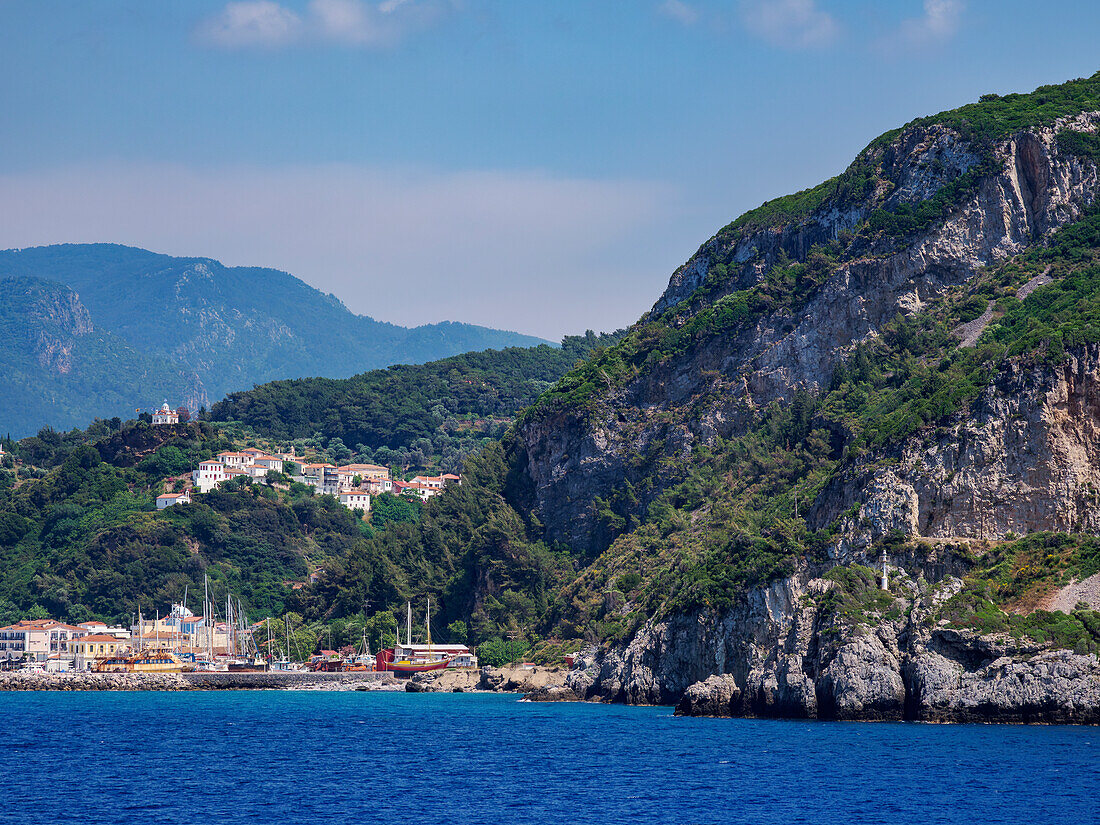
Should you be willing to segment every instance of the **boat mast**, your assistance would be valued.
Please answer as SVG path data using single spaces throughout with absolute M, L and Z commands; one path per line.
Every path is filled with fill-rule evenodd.
M 177 625 L 177 654 L 182 656 L 182 622 L 187 611 L 188 591 L 188 586 L 185 584 L 185 591 L 183 603 Z
M 427 600 L 426 619 L 426 627 L 428 651 L 430 655 L 431 649 L 430 618 L 430 596 Z
M 206 632 L 207 662 L 212 661 L 213 657 L 212 650 L 212 626 L 211 609 L 212 605 L 209 602 L 208 578 L 206 573 L 204 573 L 204 598 L 203 603 L 204 621 Z
M 411 600 L 407 604 L 407 645 L 411 647 L 412 643 L 412 633 L 411 629 L 412 625 Z

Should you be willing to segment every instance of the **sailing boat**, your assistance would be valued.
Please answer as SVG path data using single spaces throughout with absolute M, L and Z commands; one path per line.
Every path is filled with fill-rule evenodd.
M 301 670 L 301 665 L 296 662 L 292 662 L 289 655 L 290 649 L 290 638 L 289 617 L 285 616 L 286 645 L 285 652 L 283 657 L 270 663 L 270 669 L 276 671 L 294 671 Z
M 260 655 L 239 598 L 234 609 L 232 596 L 227 596 L 227 623 L 230 627 L 230 657 L 227 662 L 229 672 L 258 672 L 267 670 L 267 663 Z
M 370 652 L 366 630 L 364 629 L 361 643 L 354 658 L 350 661 L 346 669 L 349 671 L 372 671 L 376 668 L 374 658 Z
M 399 629 L 395 647 L 380 651 L 376 657 L 376 670 L 390 672 L 397 676 L 410 676 L 422 672 L 441 670 L 448 668 L 456 657 L 463 654 L 470 655 L 469 650 L 463 646 L 433 646 L 431 641 L 430 620 L 430 599 L 426 616 L 427 645 L 412 644 L 412 619 L 411 602 L 408 603 L 407 635 L 405 645 L 401 644 Z

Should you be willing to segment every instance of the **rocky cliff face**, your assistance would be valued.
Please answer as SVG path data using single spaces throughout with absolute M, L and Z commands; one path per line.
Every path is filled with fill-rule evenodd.
M 988 265 L 1013 256 L 1079 216 L 1097 195 L 1097 166 L 1060 149 L 1056 136 L 1061 130 L 1096 131 L 1100 113 L 1085 113 L 1046 127 L 1023 131 L 993 146 L 989 172 L 933 227 L 906 239 L 879 237 L 853 243 L 824 283 L 801 308 L 779 308 L 733 334 L 713 336 L 656 365 L 645 364 L 625 385 L 612 385 L 584 412 L 555 410 L 529 418 L 519 433 L 519 451 L 530 485 L 525 507 L 536 512 L 551 539 L 589 548 L 601 545 L 594 520 L 594 498 L 608 496 L 627 479 L 637 483 L 661 456 L 688 456 L 694 446 L 739 432 L 753 411 L 789 398 L 796 388 L 818 389 L 827 383 L 837 362 L 900 313 L 917 310 Z M 907 128 L 887 145 L 869 148 L 857 162 L 878 169 L 873 191 L 857 199 L 829 198 L 803 219 L 753 231 L 739 229 L 718 233 L 672 276 L 669 286 L 647 318 L 663 317 L 675 328 L 691 321 L 685 308 L 719 262 L 728 268 L 722 295 L 760 283 L 780 256 L 803 261 L 812 246 L 839 238 L 877 209 L 923 201 L 977 167 L 978 153 L 949 128 L 935 125 Z M 665 479 L 651 477 L 653 495 Z M 641 496 L 638 511 L 649 502 Z
M 935 607 L 962 584 L 945 573 L 955 564 L 949 556 L 899 559 L 917 579 L 892 566 L 892 601 L 878 612 L 858 619 L 838 616 L 828 597 L 837 586 L 806 567 L 794 576 L 751 591 L 740 603 L 724 613 L 701 611 L 650 624 L 627 645 L 601 653 L 590 649 L 569 674 L 566 684 L 578 698 L 645 704 L 676 704 L 678 713 L 688 715 L 784 717 L 853 720 L 887 720 L 1100 723 L 1100 665 L 1095 654 L 1080 655 L 1006 637 L 986 636 L 952 629 L 934 620 Z M 943 576 L 934 586 L 924 579 L 925 572 Z
M 73 352 L 78 338 L 92 332 L 93 328 L 88 312 L 74 291 L 60 287 L 53 288 L 49 285 L 34 281 L 10 280 L 5 283 L 2 291 L 8 304 L 7 312 L 20 311 L 28 320 L 23 330 L 28 351 L 42 368 L 55 375 L 67 375 L 72 369 Z
M 846 469 L 821 492 L 807 522 L 816 529 L 840 520 L 836 554 L 841 561 L 857 558 L 874 541 L 894 529 L 912 537 L 998 539 L 1040 531 L 1097 533 L 1100 527 L 1100 348 L 1089 346 L 1068 353 L 1059 365 L 1025 365 L 1012 359 L 976 402 L 935 429 L 923 431 Z

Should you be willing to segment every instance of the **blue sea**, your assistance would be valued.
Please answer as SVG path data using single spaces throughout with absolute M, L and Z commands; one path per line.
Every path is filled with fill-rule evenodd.
M 670 708 L 525 703 L 510 695 L 244 691 L 173 693 L 1 693 L 0 772 L 7 790 L 0 805 L 0 823 L 363 823 L 381 822 L 488 823 L 1093 823 L 1100 821 L 1100 729 L 1084 727 L 960 726 L 674 718 Z

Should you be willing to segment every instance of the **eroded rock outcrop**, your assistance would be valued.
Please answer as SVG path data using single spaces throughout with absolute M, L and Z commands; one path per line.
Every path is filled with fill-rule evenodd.
M 843 562 L 857 557 L 874 541 L 893 530 L 917 537 L 999 539 L 1010 533 L 1021 535 L 1041 531 L 1100 533 L 1100 434 L 1100 347 L 1093 345 L 1070 351 L 1057 366 L 1009 361 L 977 401 L 933 430 L 922 431 L 853 465 L 826 486 L 806 519 L 813 529 L 836 523 L 840 530 L 835 556 Z

